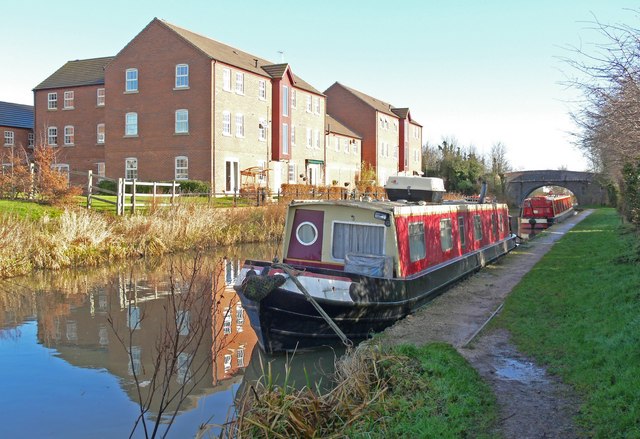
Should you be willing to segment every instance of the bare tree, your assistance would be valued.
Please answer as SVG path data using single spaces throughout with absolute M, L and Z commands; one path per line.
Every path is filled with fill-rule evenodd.
M 135 349 L 137 333 L 143 321 L 152 318 L 136 303 L 135 280 L 132 275 L 122 294 L 128 297 L 126 330 L 117 330 L 125 326 L 117 324 L 115 315 L 110 314 L 108 320 L 118 340 L 127 353 L 139 408 L 139 414 L 132 428 L 130 438 L 141 428 L 146 438 L 166 437 L 173 422 L 182 409 L 189 396 L 197 389 L 203 380 L 211 379 L 211 369 L 217 356 L 233 339 L 221 337 L 222 327 L 213 320 L 219 320 L 218 311 L 224 292 L 224 282 L 221 273 L 223 269 L 222 264 L 215 264 L 213 271 L 204 269 L 202 256 L 198 254 L 188 266 L 180 266 L 171 262 L 169 288 L 162 306 L 165 315 L 154 322 L 148 321 L 145 325 L 154 325 L 156 336 L 154 356 L 146 361 L 142 361 Z M 231 305 L 223 312 L 232 313 Z

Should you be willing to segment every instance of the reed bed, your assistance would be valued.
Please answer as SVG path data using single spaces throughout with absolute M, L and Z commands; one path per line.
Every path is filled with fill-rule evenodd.
M 47 216 L 34 220 L 22 218 L 12 214 L 0 214 L 0 279 L 26 274 L 34 269 L 59 269 L 65 267 L 96 266 L 104 263 L 128 258 L 160 256 L 166 254 L 195 249 L 207 249 L 240 243 L 273 241 L 281 236 L 284 223 L 285 206 L 273 205 L 257 208 L 217 209 L 199 205 L 186 204 L 158 210 L 145 214 L 117 217 L 80 209 L 68 209 L 55 218 Z

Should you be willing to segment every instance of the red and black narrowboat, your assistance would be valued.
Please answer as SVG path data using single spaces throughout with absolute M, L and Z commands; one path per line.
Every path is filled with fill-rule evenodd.
M 520 219 L 522 229 L 527 230 L 542 230 L 546 229 L 552 225 L 563 221 L 569 217 L 575 214 L 572 199 L 570 195 L 554 196 L 550 195 L 548 196 L 538 196 L 527 198 L 523 202 L 521 218 Z
M 389 326 L 429 301 L 446 286 L 505 254 L 515 247 L 515 237 L 509 230 L 508 207 L 504 204 L 484 204 L 461 202 L 440 202 L 444 188 L 442 180 L 419 177 L 391 177 L 386 188 L 393 201 L 293 201 L 288 208 L 283 243 L 283 262 L 297 271 L 296 280 L 274 263 L 247 260 L 234 284 L 264 351 L 271 352 L 310 348 L 335 343 L 340 338 L 298 287 L 298 282 L 351 341 L 359 341 Z M 273 281 L 268 292 L 256 294 L 253 287 L 246 287 L 255 281 L 264 284 Z

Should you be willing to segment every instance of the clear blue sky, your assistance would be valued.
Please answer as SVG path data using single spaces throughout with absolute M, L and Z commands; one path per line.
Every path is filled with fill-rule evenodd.
M 0 100 L 33 105 L 32 88 L 69 60 L 114 55 L 156 17 L 275 62 L 288 61 L 294 72 L 321 91 L 337 81 L 399 107 L 410 107 L 412 116 L 424 126 L 424 139 L 436 145 L 444 137 L 455 137 L 462 145 L 474 145 L 481 154 L 489 152 L 492 144 L 501 140 L 506 146 L 509 160 L 515 169 L 555 169 L 563 165 L 572 170 L 584 170 L 587 164 L 580 152 L 573 147 L 568 132 L 575 129 L 568 114 L 569 104 L 577 95 L 560 84 L 568 67 L 558 58 L 569 55 L 566 46 L 594 43 L 599 36 L 589 28 L 594 15 L 602 22 L 634 24 L 639 17 L 628 9 L 639 9 L 631 0 L 454 1 L 408 0 L 401 2 L 380 2 L 375 0 L 261 1 L 198 0 L 166 1 L 21 0 L 3 6 L 0 42 L 3 61 L 0 70 Z

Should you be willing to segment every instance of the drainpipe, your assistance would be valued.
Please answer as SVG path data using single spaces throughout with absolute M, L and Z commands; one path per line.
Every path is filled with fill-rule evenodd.
M 211 196 L 215 196 L 216 191 L 215 178 L 215 166 L 216 162 L 215 157 L 216 150 L 215 146 L 216 140 L 216 119 L 215 115 L 216 103 L 217 95 L 216 97 L 215 82 L 215 78 L 216 62 L 217 61 L 213 60 L 212 68 L 211 89 L 212 96 L 211 119 L 211 157 L 210 164 L 211 168 L 210 173 L 210 190 Z

